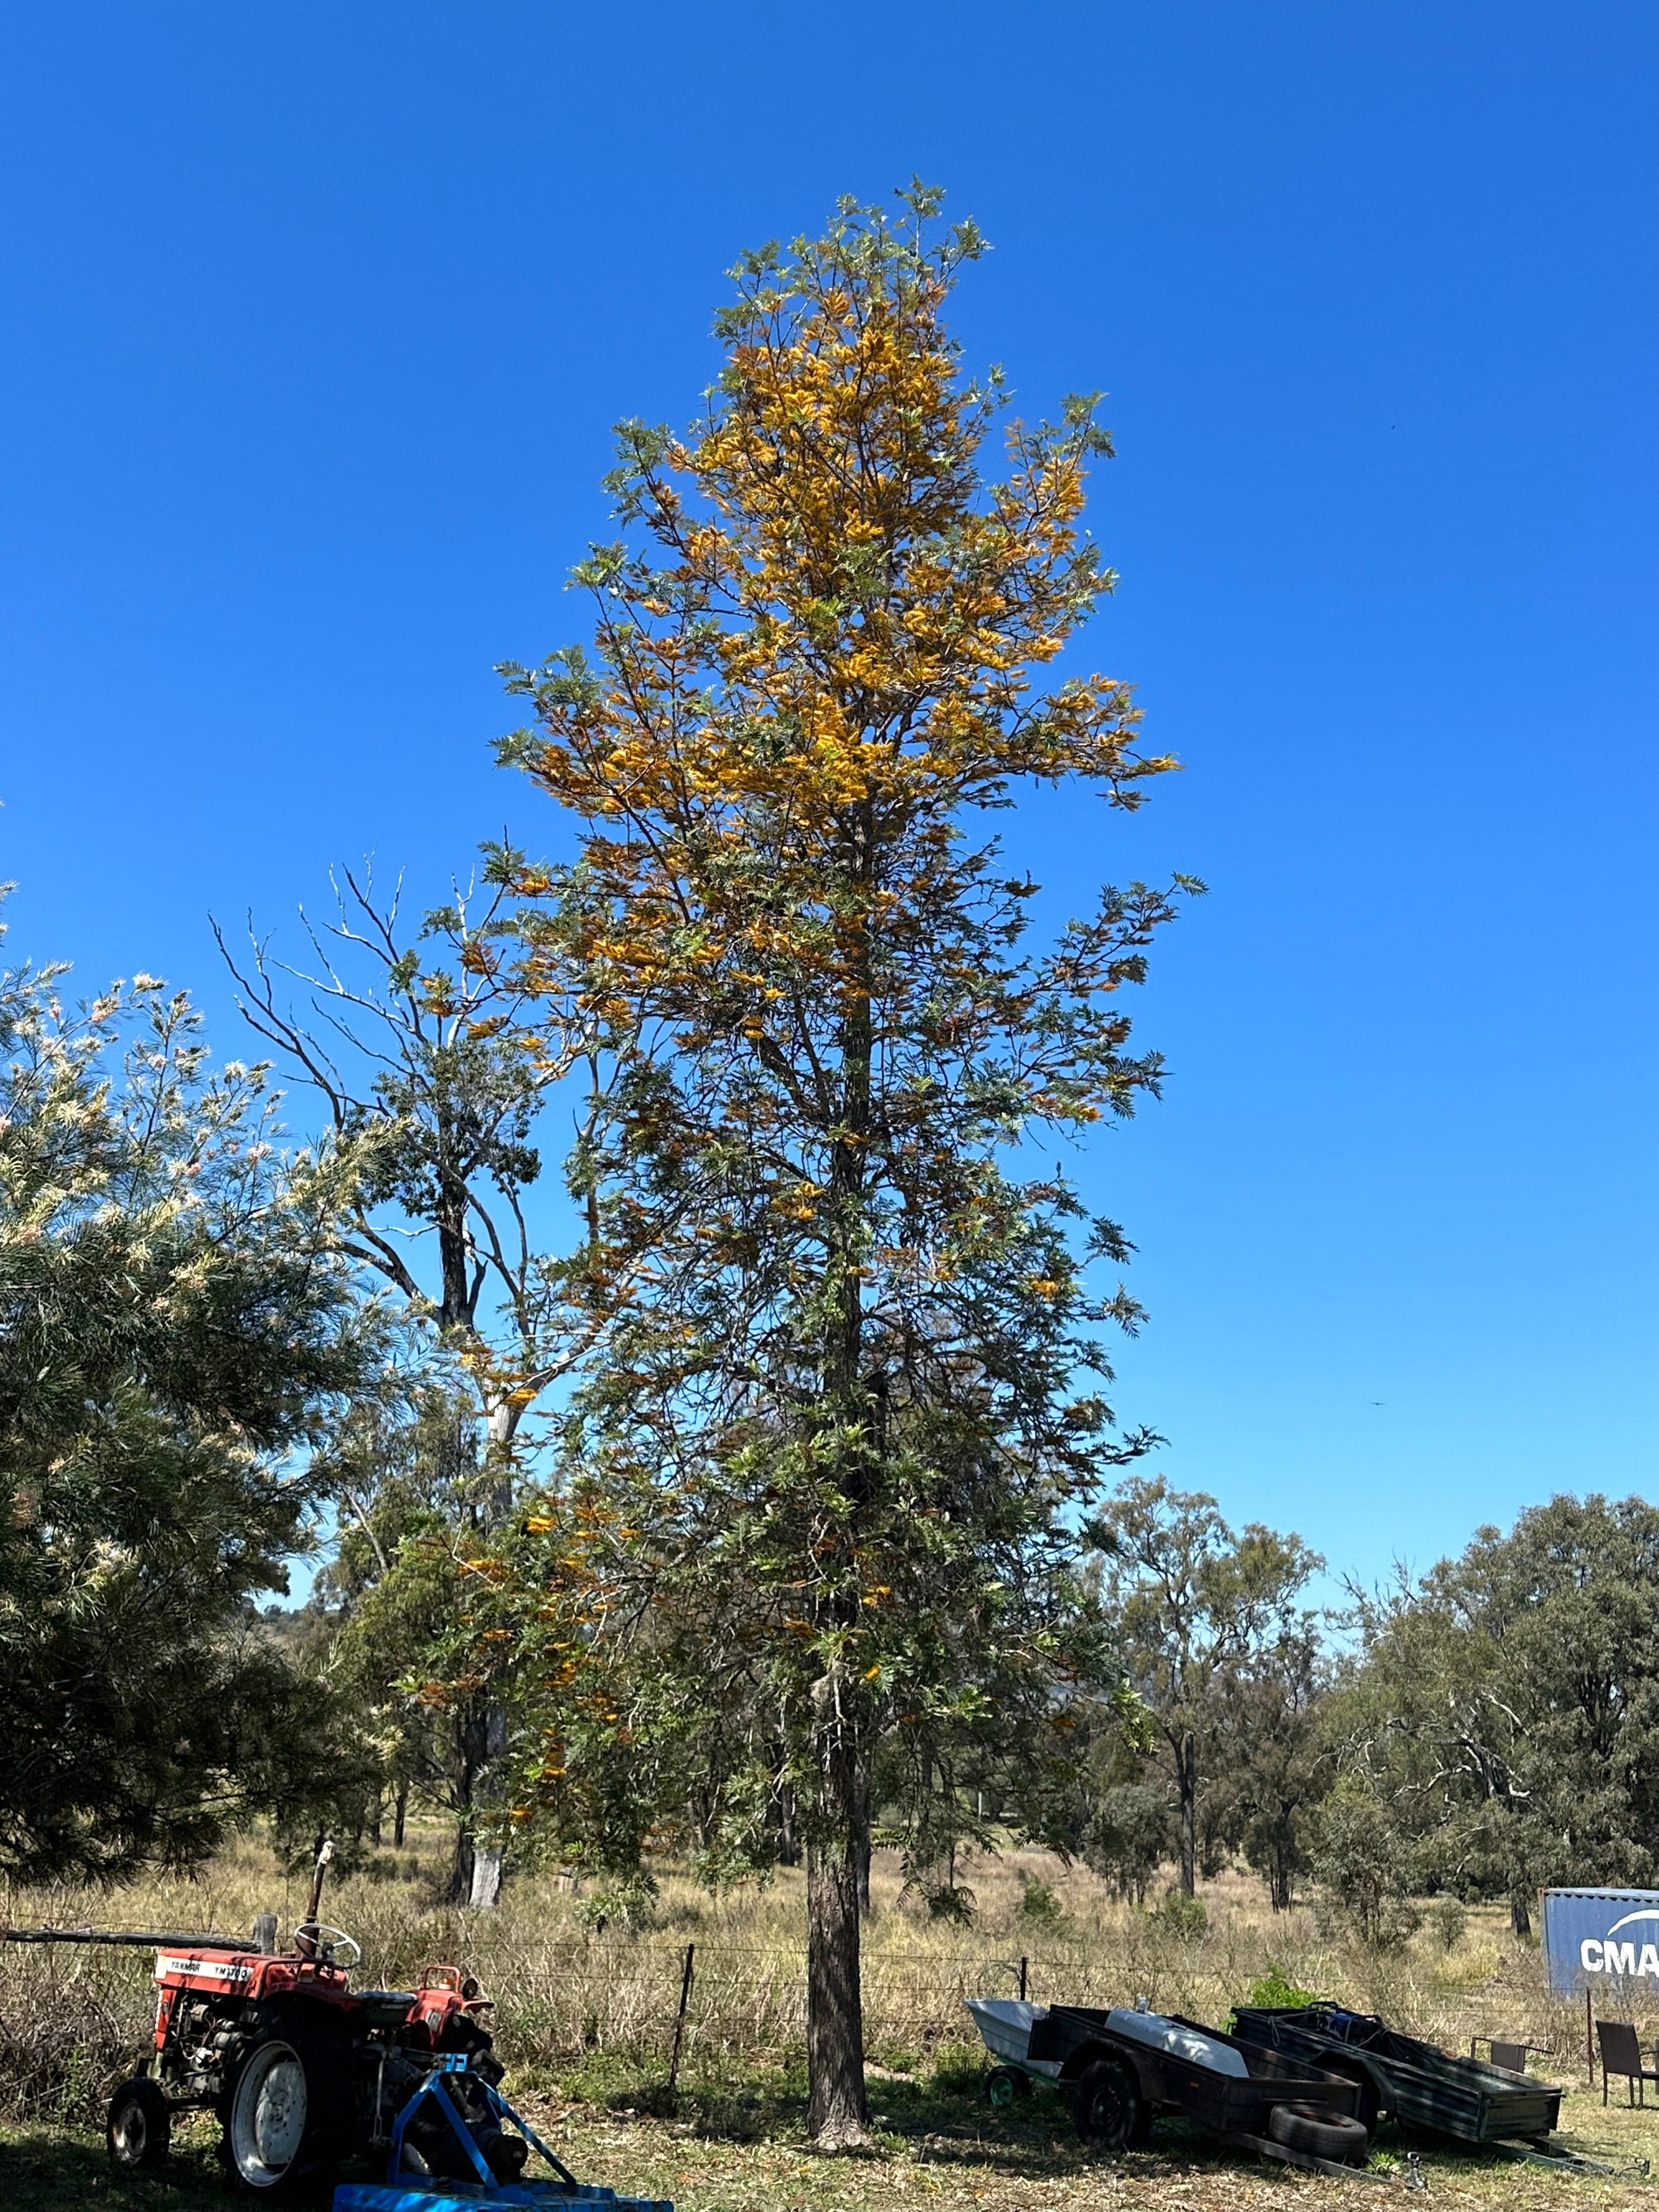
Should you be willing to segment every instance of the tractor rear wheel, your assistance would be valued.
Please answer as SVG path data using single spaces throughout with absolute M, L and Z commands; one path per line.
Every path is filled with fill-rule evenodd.
M 233 2179 L 244 2191 L 277 2201 L 337 2160 L 349 2147 L 349 2054 L 341 2038 L 325 2030 L 289 2018 L 276 2021 L 260 2033 L 249 2046 L 222 2100 L 222 2156 Z
M 117 2089 L 107 2109 L 106 2141 L 111 2157 L 118 2165 L 131 2169 L 149 2169 L 160 2165 L 167 2157 L 170 2145 L 171 2109 L 157 2081 L 145 2075 L 130 2079 Z

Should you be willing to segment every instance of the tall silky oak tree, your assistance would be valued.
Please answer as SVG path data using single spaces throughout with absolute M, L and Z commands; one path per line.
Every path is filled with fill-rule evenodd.
M 1158 1080 L 1156 1056 L 1132 1056 L 1120 1003 L 1176 893 L 1133 884 L 1034 953 L 1023 945 L 1035 884 L 975 825 L 1026 785 L 1078 781 L 1121 809 L 1172 762 L 1139 750 L 1129 690 L 1097 674 L 1033 685 L 1114 580 L 1080 526 L 1086 464 L 1111 450 L 1088 399 L 1068 400 L 1057 424 L 1006 427 L 1006 477 L 987 484 L 980 458 L 1008 402 L 1000 376 L 968 380 L 943 316 L 957 274 L 982 251 L 972 226 L 939 228 L 939 194 L 913 188 L 896 218 L 843 201 L 826 235 L 745 258 L 717 327 L 726 362 L 692 435 L 624 425 L 613 489 L 626 535 L 575 571 L 597 606 L 595 645 L 504 673 L 536 716 L 502 750 L 579 822 L 583 897 L 559 910 L 561 974 L 575 912 L 596 1012 L 642 1043 L 573 1174 L 625 1253 L 605 1357 L 575 1412 L 584 1465 L 613 1506 L 616 1590 L 647 1592 L 638 1693 L 728 1741 L 744 1730 L 766 1787 L 729 1770 L 725 1816 L 750 1818 L 766 1788 L 786 1794 L 807 1857 L 811 2126 L 824 2145 L 855 2141 L 864 2124 L 858 1875 L 869 1844 L 872 1753 L 896 1735 L 991 1736 L 1012 1716 L 1031 1746 L 1060 1741 L 1066 1698 L 1117 1679 L 1071 1566 L 1075 1506 L 1141 1440 L 1119 1437 L 1101 1396 L 1100 1323 L 1134 1319 L 1125 1294 L 1092 1295 L 1085 1270 L 1127 1249 L 1110 1223 L 1090 1223 L 1044 1145 L 1131 1109 Z M 551 1728 L 545 1776 L 568 1778 L 570 1745 Z M 588 1638 L 628 1611 L 610 1601 L 586 1614 Z

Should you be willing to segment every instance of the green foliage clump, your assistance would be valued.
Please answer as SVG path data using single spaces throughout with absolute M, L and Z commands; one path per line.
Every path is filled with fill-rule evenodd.
M 1022 1874 L 1022 1894 L 1018 1910 L 1023 1917 L 1048 1926 L 1057 1925 L 1064 1918 L 1064 1911 L 1060 1899 L 1050 1884 L 1039 1878 Z
M 1420 1923 L 1420 1912 L 1411 1899 L 1417 1863 L 1409 1838 L 1404 1834 L 1390 1805 L 1355 1775 L 1342 1776 L 1322 1806 L 1314 1869 L 1324 1887 L 1328 1911 L 1346 1923 L 1363 1944 L 1381 1953 L 1401 1949 Z
M 1087 1865 L 1112 1886 L 1116 1894 L 1141 1905 L 1159 1865 L 1170 1856 L 1173 1826 L 1163 1789 L 1150 1782 L 1101 1780 L 1095 1775 L 1084 1776 L 1073 1839 Z M 1125 1752 L 1120 1741 L 1106 1747 L 1105 1772 L 1109 1775 L 1125 1765 Z
M 6 1754 L 0 1778 L 0 1868 L 13 1878 L 120 1877 L 147 1859 L 189 1866 L 209 1855 L 232 1821 L 263 1808 L 300 1825 L 374 1780 L 339 1734 L 328 1686 L 305 1681 L 254 1613 L 258 1595 L 286 1589 L 286 1559 L 311 1546 L 321 1485 L 306 1459 L 331 1407 L 371 1378 L 379 1326 L 332 1243 L 338 1190 L 331 1170 L 281 1153 L 264 1072 L 233 1063 L 213 1074 L 190 1001 L 143 975 L 76 1009 L 60 998 L 61 968 L 0 974 L 0 1703 L 6 1713 Z
M 1204 1936 L 1208 1925 L 1207 1910 L 1202 1899 L 1194 1895 L 1188 1895 L 1178 1888 L 1171 1888 L 1160 1900 L 1152 1916 L 1167 1931 L 1182 1942 L 1195 1942 Z
M 1462 1901 L 1454 1894 L 1448 1893 L 1437 1897 L 1428 1910 L 1428 1921 L 1442 1948 L 1448 1953 L 1455 1948 L 1462 1937 L 1467 1922 L 1467 1913 Z
M 1253 1984 L 1246 2001 L 1250 2008 L 1298 2008 L 1327 2001 L 1322 1992 L 1301 1987 L 1292 1983 L 1277 1963 L 1270 1963 L 1267 1972 Z
M 1422 1876 L 1453 1877 L 1479 1894 L 1508 1898 L 1515 1932 L 1527 1934 L 1535 1890 L 1550 1882 L 1644 1883 L 1653 1876 L 1659 1823 L 1659 1510 L 1642 1498 L 1615 1499 L 1558 1496 L 1522 1514 L 1510 1533 L 1483 1528 L 1458 1558 L 1442 1561 L 1416 1583 L 1401 1579 L 1361 1607 L 1362 1660 L 1337 1704 L 1343 1760 L 1417 1851 Z
M 926 1888 L 923 1893 L 928 1914 L 932 1919 L 964 1927 L 971 1924 L 977 1909 L 975 1894 L 971 1888 L 958 1883 L 945 1883 L 937 1887 Z
M 1316 1749 L 1316 1710 L 1323 1684 L 1316 1615 L 1300 1607 L 1300 1593 L 1324 1562 L 1299 1538 L 1254 1523 L 1235 1533 L 1207 1493 L 1174 1491 L 1164 1478 L 1127 1477 L 1088 1526 L 1116 1644 L 1148 1717 L 1158 1801 L 1127 1800 L 1122 1785 L 1146 1790 L 1143 1778 L 1116 1775 L 1118 1806 L 1096 1813 L 1091 1859 L 1139 1894 L 1166 1844 L 1173 1849 L 1186 1893 L 1238 1849 L 1267 1879 L 1275 1909 L 1288 1907 L 1293 1879 L 1305 1869 L 1310 1811 L 1330 1778 Z

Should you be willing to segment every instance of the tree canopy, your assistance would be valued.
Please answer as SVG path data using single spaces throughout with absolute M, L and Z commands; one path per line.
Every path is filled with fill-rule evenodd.
M 252 1622 L 250 1600 L 286 1588 L 288 1557 L 309 1547 L 318 1494 L 305 1451 L 343 1396 L 378 1373 L 380 1328 L 331 1245 L 331 1188 L 313 1159 L 283 1156 L 264 1072 L 233 1064 L 213 1074 L 189 1001 L 142 975 L 78 1009 L 64 1004 L 61 969 L 0 975 L 0 1687 L 7 1717 L 7 1755 L 0 1771 L 0 1865 L 21 1877 L 115 1876 L 146 1857 L 189 1863 L 206 1854 L 230 1820 L 261 1807 L 280 1809 L 337 1781 L 321 1706 Z
M 1362 1602 L 1363 1647 L 1335 1715 L 1352 1787 L 1368 1790 L 1413 1850 L 1414 1877 L 1508 1898 L 1517 1929 L 1528 1927 L 1529 1903 L 1540 1883 L 1641 1882 L 1653 1876 L 1659 1813 L 1659 1511 L 1643 1499 L 1561 1496 L 1522 1513 L 1510 1533 L 1482 1528 L 1459 1558 L 1442 1561 L 1417 1583 L 1401 1583 Z
M 1206 1818 L 1218 1844 L 1250 1829 L 1258 1850 L 1279 1866 L 1295 1853 L 1293 1811 L 1311 1790 L 1297 1719 L 1307 1705 L 1313 1623 L 1297 1604 L 1301 1592 L 1324 1562 L 1300 1539 L 1253 1523 L 1236 1536 L 1207 1493 L 1176 1492 L 1163 1480 L 1129 1477 L 1091 1523 L 1088 1534 L 1100 1553 L 1108 1613 L 1129 1679 L 1148 1708 L 1170 1791 L 1176 1855 L 1182 1890 L 1194 1893 Z

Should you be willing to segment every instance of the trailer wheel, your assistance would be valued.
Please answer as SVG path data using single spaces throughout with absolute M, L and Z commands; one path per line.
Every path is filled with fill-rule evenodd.
M 1136 2081 L 1127 2067 L 1115 2058 L 1097 2059 L 1083 2071 L 1073 2089 L 1072 2107 L 1075 2130 L 1081 2142 L 1114 2156 L 1145 2139 L 1148 2118 Z
M 1009 2108 L 1018 2100 L 1030 2095 L 1030 2084 L 1025 2076 L 1016 2069 L 1000 2066 L 992 2069 L 986 2078 L 985 2088 L 988 2100 L 994 2107 L 1000 2110 Z
M 1382 2115 L 1382 2099 L 1376 2080 L 1362 2064 L 1334 2058 L 1324 2062 L 1328 2069 L 1355 2081 L 1358 2087 L 1359 2094 L 1354 2116 L 1369 2135 L 1375 2132 Z
M 1316 2157 L 1339 2161 L 1348 2160 L 1364 2154 L 1368 2141 L 1367 2130 L 1356 2118 L 1311 2106 L 1291 2104 L 1274 2106 L 1268 2113 L 1267 2131 L 1269 2137 L 1287 2148 Z
M 348 2052 L 338 2037 L 291 2021 L 279 2019 L 252 2042 L 222 2102 L 222 2156 L 235 2184 L 249 2193 L 278 2200 L 342 2155 L 346 2147 L 349 2113 L 344 2101 L 349 2087 Z
M 158 2083 L 149 2076 L 131 2077 L 117 2089 L 107 2109 L 106 2141 L 110 2156 L 118 2165 L 131 2169 L 150 2169 L 161 2164 L 167 2157 L 170 2145 L 171 2109 Z

